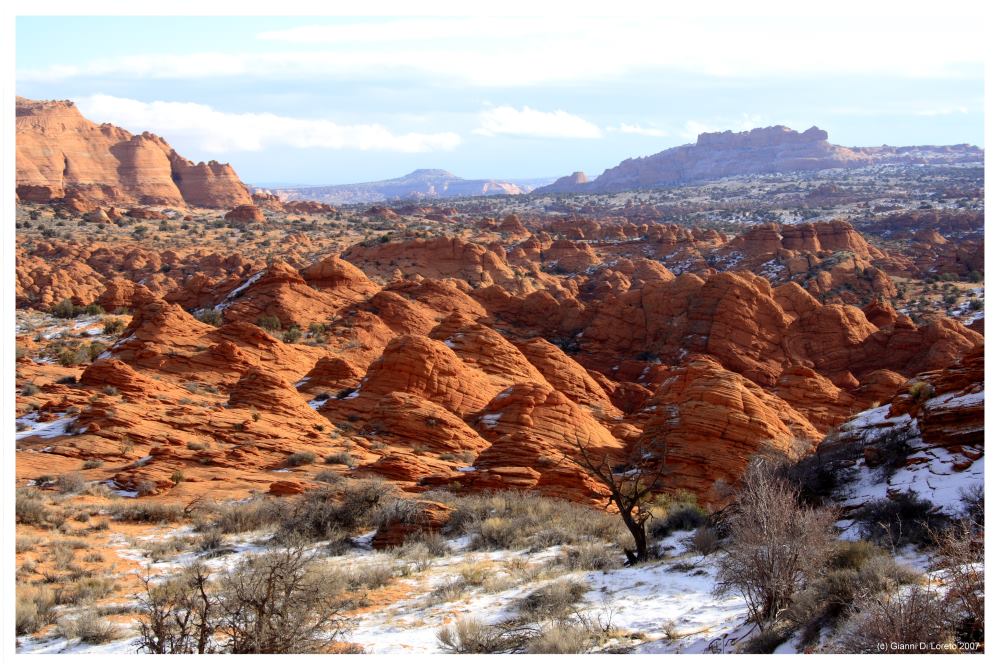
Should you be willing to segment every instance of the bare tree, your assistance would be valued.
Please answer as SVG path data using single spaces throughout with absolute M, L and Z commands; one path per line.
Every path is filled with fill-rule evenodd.
M 810 578 L 819 573 L 832 545 L 832 528 L 835 516 L 829 509 L 803 508 L 790 484 L 777 473 L 778 464 L 771 459 L 760 457 L 751 461 L 744 474 L 742 486 L 732 506 L 728 508 L 726 521 L 730 536 L 722 551 L 717 588 L 718 593 L 738 592 L 744 599 L 754 622 L 763 629 L 779 618 L 788 607 L 794 594 L 804 589 Z
M 180 574 L 159 585 L 153 585 L 150 576 L 142 578 L 145 594 L 139 598 L 139 609 L 142 616 L 139 623 L 140 636 L 136 643 L 138 648 L 152 654 L 201 654 L 214 653 L 218 649 L 214 638 L 217 630 L 219 607 L 218 593 L 209 582 L 209 571 L 202 562 L 197 562 Z
M 314 568 L 315 557 L 304 544 L 289 544 L 274 552 L 247 559 L 242 565 L 227 573 L 221 580 L 221 632 L 227 638 L 226 647 L 231 653 L 250 654 L 314 653 L 346 635 L 350 624 L 343 613 L 347 606 L 342 593 L 342 583 L 332 581 Z
M 650 558 L 645 524 L 653 516 L 647 503 L 658 489 L 665 474 L 665 457 L 655 455 L 643 449 L 635 451 L 628 463 L 615 467 L 607 453 L 597 458 L 589 446 L 577 438 L 577 456 L 574 461 L 607 487 L 609 491 L 606 507 L 614 505 L 635 542 L 635 550 L 624 549 L 628 564 L 633 566 Z M 651 462 L 656 463 L 651 472 L 648 467 Z
M 347 607 L 342 584 L 316 569 L 314 555 L 303 543 L 293 543 L 269 553 L 247 559 L 217 579 L 210 579 L 210 571 L 200 562 L 162 584 L 153 586 L 149 577 L 144 579 L 145 595 L 140 598 L 139 649 L 154 654 L 200 654 L 222 652 L 247 654 L 316 653 L 345 636 L 351 625 L 342 613 Z

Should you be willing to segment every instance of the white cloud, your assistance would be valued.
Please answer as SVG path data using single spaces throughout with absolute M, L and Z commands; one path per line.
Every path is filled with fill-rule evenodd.
M 302 119 L 266 113 L 227 113 L 199 103 L 154 101 L 147 102 L 99 94 L 75 99 L 83 114 L 96 122 L 109 122 L 135 132 L 148 130 L 165 137 L 168 141 L 175 142 L 180 138 L 210 153 L 223 153 L 231 151 L 257 151 L 273 147 L 345 149 L 404 152 L 408 153 L 452 150 L 461 142 L 460 136 L 452 132 L 396 134 L 379 124 L 342 125 L 328 119 Z
M 561 110 L 549 112 L 536 110 L 526 106 L 519 109 L 509 106 L 499 106 L 480 112 L 480 127 L 472 132 L 485 136 L 506 135 L 548 138 L 600 138 L 602 134 L 599 127 L 580 117 Z
M 799 17 L 710 18 L 672 17 L 613 18 L 559 17 L 450 19 L 433 17 L 371 21 L 358 20 L 264 32 L 235 52 L 135 54 L 128 57 L 85 60 L 18 71 L 19 81 L 62 80 L 86 76 L 174 79 L 200 79 L 218 77 L 329 79 L 348 81 L 388 81 L 426 77 L 477 86 L 521 86 L 613 80 L 631 72 L 672 72 L 753 79 L 767 76 L 886 75 L 920 78 L 946 76 L 981 77 L 987 41 L 983 23 L 953 15 L 928 17 L 870 16 L 861 21 L 836 16 L 821 20 Z M 920 44 L 933 44 L 933 49 L 913 48 Z
M 917 116 L 935 117 L 938 116 L 947 116 L 957 114 L 965 114 L 969 113 L 969 109 L 964 106 L 945 106 L 943 107 L 939 107 L 919 109 L 912 113 Z
M 670 133 L 661 129 L 653 127 L 645 127 L 635 124 L 630 124 L 622 122 L 617 126 L 609 126 L 605 129 L 609 132 L 615 132 L 623 134 L 629 134 L 654 137 L 667 137 Z

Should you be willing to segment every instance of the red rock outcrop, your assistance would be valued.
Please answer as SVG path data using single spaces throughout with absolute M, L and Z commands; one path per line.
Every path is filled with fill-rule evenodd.
M 135 135 L 109 124 L 97 125 L 85 119 L 71 101 L 33 101 L 18 97 L 16 106 L 17 186 L 21 198 L 39 203 L 74 195 L 101 204 L 133 202 L 149 205 L 184 205 L 211 208 L 224 208 L 251 203 L 250 194 L 229 165 L 213 162 L 195 164 L 181 157 L 162 139 L 150 133 Z
M 366 381 L 362 383 L 358 398 L 384 396 L 392 392 L 404 392 L 418 396 L 440 405 L 461 417 L 482 408 L 494 394 L 490 389 L 492 384 L 482 372 L 467 365 L 448 347 L 442 342 L 419 336 L 407 335 L 396 338 L 386 346 L 380 358 L 369 367 Z M 350 396 L 342 401 L 351 401 Z
M 491 444 L 474 462 L 474 470 L 463 474 L 462 486 L 477 489 L 511 487 L 525 489 L 539 489 L 549 494 L 588 502 L 606 493 L 578 462 L 580 446 L 586 447 L 596 456 L 622 456 L 623 446 L 612 433 L 558 390 L 536 384 L 521 384 L 512 387 L 499 394 L 482 409 L 472 423 Z
M 261 208 L 255 205 L 244 204 L 236 207 L 226 213 L 224 217 L 224 221 L 238 223 L 260 223 L 265 222 L 266 218 Z
M 692 491 L 707 501 L 716 500 L 715 482 L 732 483 L 739 478 L 747 461 L 765 445 L 792 452 L 798 439 L 815 444 L 822 436 L 807 418 L 781 399 L 740 375 L 726 370 L 708 357 L 698 357 L 673 371 L 647 403 L 654 411 L 646 423 L 638 446 L 654 453 L 664 455 L 671 485 Z

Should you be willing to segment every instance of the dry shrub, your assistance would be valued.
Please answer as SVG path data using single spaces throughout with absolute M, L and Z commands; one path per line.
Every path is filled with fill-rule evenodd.
M 888 596 L 871 599 L 860 606 L 853 615 L 843 623 L 836 644 L 836 650 L 851 653 L 935 653 L 943 650 L 943 646 L 953 641 L 953 633 L 945 604 L 938 594 L 925 587 L 914 587 L 906 591 L 898 591 Z
M 985 608 L 984 535 L 972 521 L 964 520 L 949 530 L 935 535 L 934 540 L 937 551 L 937 567 L 944 572 L 944 579 L 947 589 L 945 600 L 952 608 L 959 634 L 959 639 L 971 642 L 984 642 L 984 620 Z
M 803 590 L 819 571 L 831 549 L 834 515 L 828 510 L 802 507 L 791 484 L 779 475 L 773 462 L 762 457 L 750 462 L 743 479 L 743 484 L 727 519 L 729 538 L 720 560 L 717 591 L 721 593 L 737 591 L 746 602 L 752 620 L 763 630 L 786 610 L 796 593 Z
M 349 607 L 342 595 L 342 584 L 324 570 L 315 567 L 315 555 L 302 544 L 284 546 L 272 552 L 247 558 L 216 580 L 210 580 L 206 569 L 200 564 L 162 585 L 153 588 L 146 582 L 146 593 L 140 600 L 141 611 L 139 647 L 153 653 L 194 653 L 227 652 L 245 654 L 315 653 L 334 646 L 343 639 L 351 624 L 341 613 Z
M 56 604 L 56 598 L 55 593 L 51 587 L 43 585 L 34 585 L 32 586 L 18 586 L 17 591 L 15 612 L 16 624 L 16 634 L 21 635 L 35 632 L 43 627 L 54 622 L 55 618 L 54 608 Z
M 59 491 L 65 494 L 77 494 L 83 492 L 86 488 L 86 482 L 84 477 L 79 472 L 72 472 L 59 475 L 56 480 L 56 486 Z
M 92 610 L 86 610 L 74 618 L 65 617 L 59 618 L 58 625 L 60 635 L 69 639 L 77 638 L 82 642 L 93 645 L 105 644 L 120 637 L 122 632 L 116 624 L 102 617 Z
M 393 487 L 380 479 L 348 480 L 343 485 L 311 490 L 300 496 L 285 513 L 281 521 L 281 533 L 285 535 L 298 536 L 315 540 L 324 540 L 343 531 L 349 532 L 374 524 L 382 506 L 394 498 L 395 492 Z
M 710 527 L 703 526 L 698 528 L 688 542 L 690 548 L 703 556 L 707 556 L 714 553 L 718 548 L 720 543 L 720 539 L 716 530 Z
M 696 498 L 692 493 L 685 491 L 677 491 L 657 496 L 653 501 L 655 517 L 650 524 L 649 531 L 656 538 L 664 538 L 676 531 L 689 531 L 707 525 L 709 520 L 707 512 L 698 504 Z
M 921 498 L 913 491 L 910 490 L 895 496 L 866 504 L 860 513 L 858 519 L 861 532 L 867 539 L 883 545 L 897 547 L 908 544 L 926 546 L 932 543 L 934 534 L 944 528 L 948 521 L 946 516 L 936 510 L 932 502 Z
M 285 466 L 292 468 L 315 463 L 316 458 L 315 454 L 307 451 L 300 451 L 288 455 L 285 460 Z
M 302 545 L 288 545 L 275 552 L 249 558 L 222 577 L 219 586 L 222 593 L 220 603 L 222 613 L 219 627 L 226 638 L 226 649 L 233 653 L 269 654 L 314 653 L 345 636 L 350 624 L 342 613 L 348 607 L 339 584 L 314 567 L 315 556 Z
M 505 629 L 486 624 L 474 618 L 468 617 L 462 617 L 452 624 L 442 627 L 437 634 L 438 644 L 443 652 L 453 654 L 488 654 L 512 652 L 522 646 L 522 639 Z
M 589 590 L 589 586 L 583 581 L 572 579 L 561 579 L 545 585 L 533 591 L 516 604 L 516 608 L 521 617 L 530 620 L 553 620 L 562 619 L 570 613 L 575 612 L 578 605 Z
M 593 647 L 596 639 L 594 633 L 588 626 L 580 624 L 565 624 L 561 623 L 552 625 L 542 630 L 540 634 L 528 642 L 524 651 L 529 654 L 584 654 Z
M 153 585 L 149 577 L 143 579 L 144 595 L 138 598 L 138 608 L 140 612 L 138 649 L 153 654 L 200 654 L 211 653 L 216 650 L 215 635 L 217 631 L 219 611 L 218 593 L 215 587 L 209 580 L 209 572 L 203 563 L 197 562 L 180 573 L 159 585 Z
M 568 571 L 592 571 L 597 570 L 605 572 L 623 567 L 624 565 L 620 552 L 603 543 L 588 542 L 577 545 L 565 546 L 554 562 Z
M 430 499 L 438 500 L 454 509 L 445 532 L 450 535 L 474 535 L 472 549 L 543 549 L 559 544 L 575 544 L 599 541 L 614 542 L 620 534 L 621 523 L 619 518 L 591 507 L 520 491 L 504 491 L 495 493 L 458 496 L 444 492 L 435 492 L 427 495 Z M 485 530 L 486 535 L 482 536 L 482 524 L 494 519 Z
M 109 507 L 108 511 L 112 518 L 118 521 L 128 522 L 157 524 L 164 523 L 175 523 L 184 518 L 184 507 L 178 504 L 132 501 L 134 502 L 119 502 Z

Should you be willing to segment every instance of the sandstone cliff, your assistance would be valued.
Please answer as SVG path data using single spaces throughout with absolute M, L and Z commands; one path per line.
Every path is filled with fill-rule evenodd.
M 161 138 L 148 132 L 136 135 L 109 124 L 97 125 L 83 117 L 72 101 L 34 101 L 17 97 L 16 110 L 16 179 L 18 196 L 24 201 L 45 202 L 70 196 L 98 204 L 136 203 L 151 205 L 226 208 L 252 203 L 249 191 L 241 182 L 231 166 L 213 161 L 196 164 L 182 157 Z

